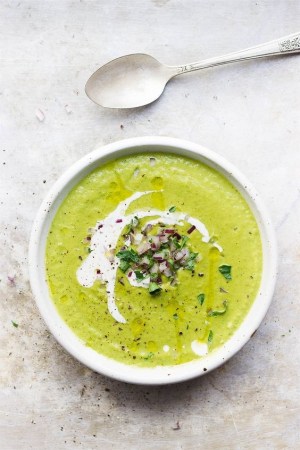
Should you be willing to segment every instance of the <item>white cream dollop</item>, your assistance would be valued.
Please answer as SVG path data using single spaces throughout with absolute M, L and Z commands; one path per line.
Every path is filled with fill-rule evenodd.
M 191 348 L 194 353 L 199 356 L 205 356 L 208 352 L 208 345 L 197 340 L 193 340 L 191 344 Z

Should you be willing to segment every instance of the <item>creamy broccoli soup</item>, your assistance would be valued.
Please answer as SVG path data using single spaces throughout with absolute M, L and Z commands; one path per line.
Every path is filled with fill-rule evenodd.
M 121 362 L 143 366 L 174 365 L 200 358 L 223 344 L 238 328 L 255 299 L 260 284 L 262 268 L 262 247 L 257 223 L 248 205 L 236 188 L 221 174 L 200 162 L 174 154 L 144 153 L 126 157 L 110 162 L 94 171 L 73 188 L 60 207 L 52 223 L 47 241 L 46 256 L 47 280 L 52 298 L 62 318 L 78 337 L 88 346 L 100 353 Z

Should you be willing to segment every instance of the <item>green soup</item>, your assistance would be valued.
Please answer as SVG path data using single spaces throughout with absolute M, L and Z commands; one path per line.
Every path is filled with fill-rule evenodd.
M 82 180 L 68 195 L 60 207 L 52 223 L 47 242 L 46 255 L 47 280 L 52 298 L 62 318 L 77 336 L 88 346 L 100 353 L 123 363 L 143 366 L 176 365 L 199 358 L 224 344 L 241 324 L 253 302 L 259 289 L 262 269 L 262 247 L 258 225 L 248 205 L 236 188 L 221 174 L 200 162 L 172 154 L 144 153 L 118 159 L 99 168 Z

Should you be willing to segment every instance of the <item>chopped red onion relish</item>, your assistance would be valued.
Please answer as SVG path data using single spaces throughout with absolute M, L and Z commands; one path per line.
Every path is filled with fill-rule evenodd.
M 180 235 L 176 228 L 159 228 L 156 234 L 147 235 L 153 230 L 153 225 L 149 224 L 143 229 L 138 230 L 139 222 L 138 217 L 131 221 L 129 232 L 124 236 L 130 239 L 130 245 L 136 246 L 133 248 L 125 245 L 116 255 L 120 260 L 119 267 L 130 278 L 134 270 L 137 283 L 140 283 L 147 278 L 150 279 L 148 290 L 150 294 L 158 294 L 162 289 L 159 285 L 163 283 L 163 277 L 173 286 L 177 284 L 177 272 L 181 269 L 193 271 L 198 253 L 192 252 L 187 246 L 188 236 Z M 164 224 L 158 223 L 160 227 L 164 226 Z

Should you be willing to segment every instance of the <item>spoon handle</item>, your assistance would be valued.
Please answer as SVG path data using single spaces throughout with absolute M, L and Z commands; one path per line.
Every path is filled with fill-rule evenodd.
M 259 45 L 218 57 L 211 58 L 201 61 L 177 67 L 177 71 L 176 75 L 206 68 L 229 63 L 250 59 L 260 58 L 270 56 L 287 54 L 300 52 L 300 33 L 298 32 L 279 39 L 275 40 Z

